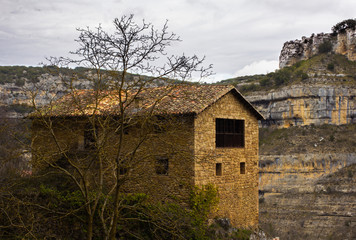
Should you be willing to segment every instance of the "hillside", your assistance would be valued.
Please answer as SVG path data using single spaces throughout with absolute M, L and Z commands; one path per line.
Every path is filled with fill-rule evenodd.
M 79 89 L 94 89 L 98 88 L 105 89 L 105 84 L 115 77 L 115 79 L 120 79 L 120 73 L 113 71 L 103 71 L 104 78 L 99 82 L 95 77 L 94 71 L 87 68 L 79 67 L 74 69 L 66 68 L 59 68 L 51 66 L 39 67 L 13 66 L 0 66 L 0 108 L 2 115 L 11 118 L 20 118 L 28 113 L 32 111 L 32 93 L 36 93 L 36 103 L 40 106 L 48 104 L 51 100 L 64 95 L 70 88 Z M 146 87 L 166 85 L 167 79 L 154 79 L 148 76 L 126 73 L 126 83 L 128 84 L 140 81 L 147 81 Z M 175 80 L 168 80 L 170 82 L 178 82 Z
M 258 75 L 238 77 L 217 82 L 216 84 L 231 84 L 237 87 L 241 93 L 247 96 L 252 94 L 257 91 L 264 92 L 275 90 L 294 85 L 303 85 L 320 84 L 331 85 L 356 86 L 356 62 L 348 60 L 345 56 L 337 54 L 328 53 L 324 53 L 312 57 L 309 59 L 300 61 L 291 66 L 283 68 L 265 75 Z
M 301 61 L 289 67 L 285 67 L 275 72 L 264 75 L 259 75 L 248 77 L 242 77 L 226 80 L 216 84 L 234 84 L 246 97 L 265 117 L 267 121 L 262 121 L 262 126 L 272 126 L 285 127 L 315 124 L 315 125 L 332 124 L 338 125 L 352 123 L 356 122 L 356 62 L 348 60 L 345 56 L 331 53 L 323 53 L 306 60 Z

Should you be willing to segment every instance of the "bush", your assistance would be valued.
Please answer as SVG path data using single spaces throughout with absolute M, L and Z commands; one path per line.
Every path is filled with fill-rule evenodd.
M 339 23 L 332 27 L 333 34 L 336 35 L 336 34 L 345 32 L 346 29 L 350 28 L 354 30 L 355 30 L 356 24 L 356 20 L 354 19 L 348 19 Z
M 245 85 L 241 86 L 239 90 L 244 93 L 248 92 L 255 91 L 259 88 L 258 87 L 256 84 L 247 84 L 249 85 Z
M 307 79 L 309 77 L 307 73 L 303 72 L 302 70 L 298 70 L 296 74 L 297 77 L 302 79 L 303 80 Z
M 260 86 L 266 87 L 267 86 L 271 86 L 273 84 L 271 80 L 272 79 L 267 78 L 263 78 L 265 79 L 260 80 Z
M 15 84 L 16 86 L 21 87 L 25 84 L 25 80 L 22 78 L 18 78 L 17 80 L 16 78 Z
M 318 50 L 319 54 L 326 53 L 332 52 L 331 51 L 333 47 L 332 43 L 329 41 L 325 40 L 324 42 L 319 45 Z
M 275 83 L 276 86 L 280 86 L 284 84 L 289 82 L 291 78 L 291 74 L 289 69 L 285 68 L 279 71 L 275 72 L 274 76 L 273 76 Z
M 335 67 L 333 63 L 329 63 L 327 66 L 327 69 L 330 71 L 334 71 L 334 69 Z

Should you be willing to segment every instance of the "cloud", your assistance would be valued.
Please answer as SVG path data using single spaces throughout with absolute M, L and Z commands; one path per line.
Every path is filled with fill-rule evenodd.
M 278 66 L 279 62 L 276 60 L 266 61 L 268 60 L 263 60 L 261 61 L 256 61 L 250 64 L 245 66 L 241 69 L 237 71 L 234 75 L 237 76 L 242 76 L 260 74 L 266 74 L 270 72 L 272 72 L 279 68 Z
M 135 22 L 140 23 L 143 18 L 148 22 L 152 22 L 159 29 L 168 18 L 169 31 L 177 33 L 184 42 L 172 45 L 172 53 L 179 54 L 206 56 L 206 63 L 215 65 L 213 71 L 217 74 L 212 81 L 221 80 L 226 77 L 249 74 L 262 73 L 275 70 L 277 64 L 278 56 L 284 42 L 321 32 L 330 32 L 330 28 L 337 23 L 348 18 L 354 18 L 354 10 L 356 6 L 356 0 L 301 0 L 297 2 L 281 0 L 271 0 L 259 1 L 241 0 L 237 1 L 229 0 L 175 0 L 171 1 L 157 0 L 148 1 L 140 0 L 110 0 L 104 1 L 92 0 L 89 5 L 87 0 L 65 0 L 59 1 L 37 0 L 2 0 L 0 11 L 0 65 L 15 65 L 19 64 L 34 65 L 44 60 L 44 56 L 62 56 L 77 48 L 74 40 L 78 35 L 74 28 L 89 26 L 94 29 L 100 22 L 107 31 L 112 31 L 112 20 L 125 14 L 135 13 Z

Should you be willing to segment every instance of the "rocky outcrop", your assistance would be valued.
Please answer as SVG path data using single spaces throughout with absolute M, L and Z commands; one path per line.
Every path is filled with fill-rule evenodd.
M 351 86 L 329 85 L 316 84 L 314 85 L 296 85 L 266 92 L 256 92 L 246 97 L 265 117 L 267 121 L 262 121 L 262 126 L 276 125 L 282 127 L 296 126 L 313 124 L 317 125 L 326 124 L 336 124 L 336 125 L 352 123 L 356 122 L 356 89 Z
M 317 54 L 318 54 L 319 45 L 326 41 L 332 43 L 332 52 L 339 54 L 345 55 L 348 59 L 352 61 L 356 61 L 356 30 L 349 28 L 343 32 L 335 35 L 328 33 L 313 34 L 309 37 L 304 37 L 300 40 L 289 41 L 284 44 L 280 54 L 279 61 L 279 67 L 282 68 L 286 66 L 290 66 L 294 64 L 299 61 L 308 59 Z

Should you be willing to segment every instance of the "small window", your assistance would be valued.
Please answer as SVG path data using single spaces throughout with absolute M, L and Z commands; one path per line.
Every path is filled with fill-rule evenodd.
M 98 135 L 97 132 L 98 129 L 90 124 L 88 124 L 85 129 L 84 132 L 84 149 L 94 149 L 95 147 L 96 140 Z
M 222 176 L 222 163 L 216 163 L 216 176 Z
M 127 166 L 127 162 L 126 160 L 122 160 L 120 163 L 119 168 L 119 173 L 120 175 L 124 175 L 126 174 L 128 170 Z
M 244 120 L 228 119 L 216 119 L 216 147 L 244 147 Z
M 168 175 L 169 163 L 168 158 L 157 158 L 156 161 L 156 173 L 159 175 Z
M 142 98 L 136 96 L 134 99 L 134 107 L 137 109 L 141 109 L 142 107 Z
M 240 162 L 240 174 L 245 174 L 246 170 L 246 166 L 245 162 Z

